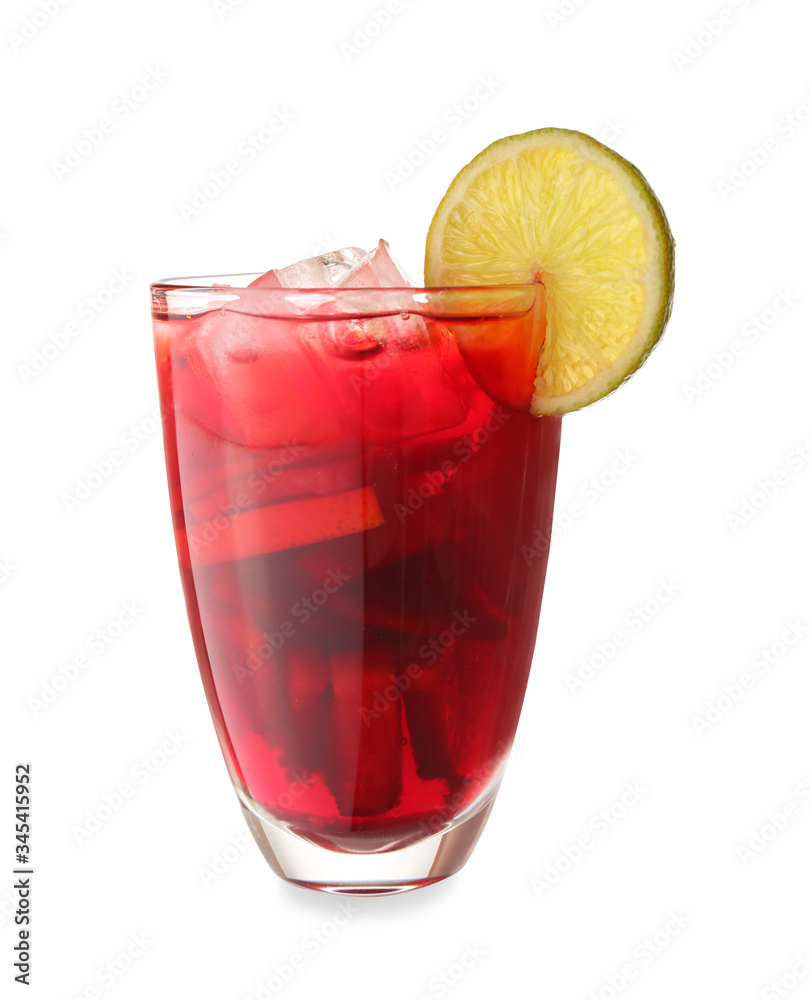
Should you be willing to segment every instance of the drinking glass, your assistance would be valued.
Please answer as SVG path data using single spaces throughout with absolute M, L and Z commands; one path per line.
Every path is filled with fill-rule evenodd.
M 249 828 L 274 872 L 293 884 L 339 893 L 386 894 L 427 885 L 455 873 L 468 859 L 492 807 L 516 730 L 535 644 L 550 539 L 561 417 L 531 417 L 489 397 L 463 361 L 458 342 L 498 343 L 527 336 L 536 319 L 541 287 L 306 289 L 249 287 L 258 274 L 165 280 L 152 285 L 153 321 L 167 470 L 177 552 L 194 647 L 220 747 Z

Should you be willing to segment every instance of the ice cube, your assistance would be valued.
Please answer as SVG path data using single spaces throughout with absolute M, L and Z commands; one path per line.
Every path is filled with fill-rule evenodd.
M 188 386 L 176 387 L 177 402 L 203 425 L 227 439 L 251 448 L 277 447 L 284 444 L 317 445 L 349 439 L 353 436 L 325 392 L 321 375 L 313 369 L 314 358 L 307 344 L 307 331 L 294 321 L 246 316 L 236 313 L 225 312 L 210 315 L 186 345 Z
M 270 270 L 251 282 L 248 287 L 252 287 L 264 289 L 274 288 L 278 288 L 282 287 L 281 283 L 275 270 Z
M 335 383 L 345 416 L 353 430 L 361 439 L 378 443 L 400 440 L 457 426 L 465 419 L 466 413 L 445 365 L 451 353 L 451 340 L 445 328 L 435 323 L 428 325 L 420 315 L 407 313 L 361 320 L 336 321 L 322 327 L 321 343 L 331 358 L 326 362 L 330 370 L 340 376 Z M 380 240 L 376 248 L 361 259 L 340 281 L 338 287 L 345 289 L 398 288 L 413 287 L 393 257 L 386 240 Z
M 381 239 L 375 249 L 364 255 L 343 275 L 337 283 L 341 288 L 369 288 L 412 287 L 412 283 L 392 255 L 387 241 Z
M 275 275 L 282 288 L 325 288 L 341 284 L 344 277 L 353 270 L 356 265 L 368 256 L 365 251 L 355 247 L 351 247 L 328 252 L 318 256 L 303 260 L 276 271 Z
M 379 815 L 396 806 L 402 793 L 402 745 L 401 708 L 396 680 L 396 662 L 391 648 L 380 643 L 333 652 L 330 658 L 330 669 L 333 698 L 331 710 L 332 722 L 332 744 L 328 758 L 327 783 L 336 800 L 341 815 L 354 817 Z
M 296 636 L 290 648 L 285 649 L 281 654 L 285 661 L 284 680 L 292 725 L 297 745 L 293 753 L 287 755 L 295 759 L 299 770 L 322 770 L 326 748 L 325 744 L 330 721 L 328 702 L 328 690 L 330 683 L 330 671 L 328 661 L 317 642 L 305 636 Z
M 307 346 L 307 331 L 294 322 L 224 311 L 206 316 L 195 336 L 188 339 L 190 385 L 184 395 L 190 400 L 189 411 L 206 426 L 228 438 L 253 448 L 272 446 L 285 442 L 324 444 L 351 437 L 351 433 L 334 409 L 319 377 L 312 370 L 313 358 Z M 253 281 L 250 287 L 255 289 L 328 287 L 335 284 L 360 261 L 368 256 L 362 249 L 350 247 L 304 260 L 278 270 L 270 270 Z
M 344 248 L 299 261 L 284 268 L 269 271 L 253 281 L 249 287 L 266 288 L 326 288 L 330 287 L 359 288 L 410 287 L 412 284 L 394 258 L 386 241 L 381 239 L 376 248 L 369 252 L 356 247 Z
M 428 669 L 414 648 L 412 662 L 401 669 L 400 686 L 404 711 L 419 777 L 423 780 L 442 778 L 453 784 L 454 764 L 450 733 L 455 724 L 454 713 L 448 713 L 446 695 L 448 678 L 455 667 L 452 650 L 445 650 L 434 666 Z
M 187 344 L 189 385 L 184 393 L 189 413 L 203 425 L 233 442 L 253 448 L 273 447 L 285 443 L 320 445 L 359 439 L 376 443 L 397 441 L 458 426 L 467 416 L 448 368 L 453 343 L 444 326 L 413 314 L 303 323 L 224 310 L 207 316 Z M 336 287 L 351 294 L 351 288 L 407 287 L 409 283 L 383 239 L 370 254 L 353 247 L 327 253 L 263 275 L 254 282 L 254 288 Z

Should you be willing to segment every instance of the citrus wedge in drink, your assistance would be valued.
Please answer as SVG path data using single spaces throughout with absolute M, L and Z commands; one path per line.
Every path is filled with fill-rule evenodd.
M 620 155 L 583 133 L 552 127 L 497 140 L 473 159 L 455 178 L 433 217 L 426 244 L 425 283 L 429 286 L 488 285 L 538 283 L 538 295 L 533 317 L 522 323 L 453 325 L 454 332 L 471 373 L 496 401 L 539 415 L 564 413 L 581 408 L 613 391 L 641 365 L 661 336 L 673 306 L 674 242 L 661 204 L 640 171 Z

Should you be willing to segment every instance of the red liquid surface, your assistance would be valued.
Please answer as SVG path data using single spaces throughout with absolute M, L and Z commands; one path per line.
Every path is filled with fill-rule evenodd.
M 166 453 L 178 553 L 195 647 L 218 737 L 232 776 L 253 806 L 315 841 L 350 850 L 372 850 L 436 832 L 485 792 L 512 745 L 532 658 L 546 566 L 560 434 L 560 418 L 534 418 L 493 403 L 470 377 L 445 326 L 419 317 L 374 320 L 374 336 L 359 321 L 308 323 L 213 314 L 200 318 L 154 319 Z

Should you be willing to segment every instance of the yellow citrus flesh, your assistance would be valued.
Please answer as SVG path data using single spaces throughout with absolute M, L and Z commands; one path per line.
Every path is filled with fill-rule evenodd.
M 436 212 L 426 242 L 425 283 L 430 286 L 541 283 L 545 286 L 545 330 L 532 371 L 515 371 L 515 398 L 530 399 L 530 410 L 537 415 L 573 411 L 608 394 L 638 368 L 660 337 L 672 308 L 674 243 L 661 205 L 641 173 L 619 155 L 582 133 L 559 129 L 544 129 L 496 141 L 459 172 Z M 462 353 L 475 353 L 475 343 L 465 343 L 463 328 L 459 340 Z

